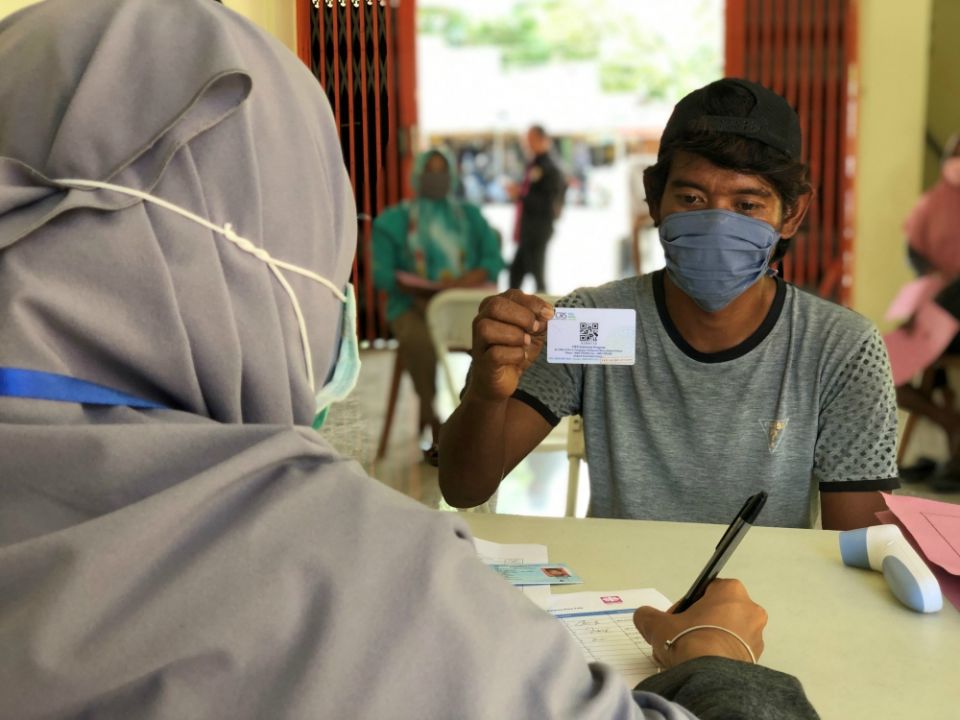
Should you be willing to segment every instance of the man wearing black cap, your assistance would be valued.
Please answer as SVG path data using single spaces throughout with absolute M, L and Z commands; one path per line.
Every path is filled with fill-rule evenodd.
M 769 269 L 785 253 L 806 212 L 811 195 L 797 115 L 781 96 L 746 80 L 723 79 L 691 93 L 677 104 L 664 132 L 657 161 L 644 176 L 651 214 L 658 226 L 667 264 L 666 270 L 573 292 L 556 305 L 573 308 L 631 308 L 636 310 L 636 360 L 634 365 L 549 364 L 542 351 L 554 309 L 540 299 L 512 290 L 484 302 L 474 324 L 473 365 L 461 404 L 441 432 L 440 483 L 447 502 L 462 507 L 477 505 L 494 493 L 503 477 L 544 438 L 563 415 L 583 415 L 591 485 L 591 516 L 726 523 L 748 495 L 763 489 L 771 496 L 760 522 L 771 525 L 810 527 L 819 495 L 824 528 L 858 527 L 875 523 L 874 512 L 883 505 L 877 491 L 896 488 L 896 404 L 886 352 L 875 326 L 857 314 L 788 285 Z

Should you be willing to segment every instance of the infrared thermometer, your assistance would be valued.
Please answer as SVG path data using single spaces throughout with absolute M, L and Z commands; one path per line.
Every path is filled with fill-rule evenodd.
M 897 525 L 886 524 L 841 532 L 839 538 L 841 556 L 844 563 L 849 566 L 871 569 L 882 572 L 893 594 L 906 606 L 918 612 L 929 613 L 940 611 L 942 604 L 942 594 L 936 578 L 924 562 L 904 537 Z

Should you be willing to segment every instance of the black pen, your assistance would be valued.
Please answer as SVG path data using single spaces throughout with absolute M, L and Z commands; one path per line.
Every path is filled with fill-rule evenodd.
M 684 611 L 702 597 L 708 585 L 715 579 L 746 533 L 755 521 L 767 498 L 767 493 L 762 491 L 749 497 L 740 511 L 728 527 L 718 543 L 712 556 L 690 589 L 678 603 L 672 613 L 679 613 Z

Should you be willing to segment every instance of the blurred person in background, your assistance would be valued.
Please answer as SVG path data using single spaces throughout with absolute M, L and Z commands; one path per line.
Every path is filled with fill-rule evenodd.
M 537 292 L 547 292 L 544 275 L 547 246 L 553 234 L 554 224 L 562 209 L 566 185 L 564 177 L 550 152 L 552 145 L 550 137 L 542 126 L 534 125 L 527 131 L 526 144 L 530 158 L 525 170 L 522 184 L 512 188 L 511 194 L 517 202 L 517 215 L 515 223 L 514 238 L 517 248 L 510 270 L 509 284 L 511 288 L 520 288 L 527 274 L 533 274 Z
M 436 442 L 439 424 L 435 409 L 437 359 L 426 321 L 426 306 L 434 295 L 447 288 L 494 286 L 503 265 L 498 236 L 475 205 L 454 198 L 457 181 L 455 164 L 449 154 L 439 148 L 420 153 L 415 162 L 412 180 L 415 197 L 385 210 L 375 219 L 373 227 L 374 284 L 387 293 L 386 320 L 398 343 L 403 364 L 410 374 L 419 400 L 419 431 L 430 428 L 431 436 L 427 449 Z M 435 451 L 424 449 L 428 456 Z
M 923 457 L 910 467 L 900 469 L 904 480 L 918 481 L 928 479 L 939 491 L 960 491 L 960 414 L 949 401 L 952 395 L 945 369 L 940 368 L 934 373 L 932 387 L 925 389 L 912 383 L 915 377 L 935 364 L 945 355 L 960 355 L 960 266 L 960 133 L 954 133 L 945 145 L 938 182 L 920 197 L 904 224 L 909 261 L 919 277 L 902 288 L 890 311 L 891 317 L 907 321 L 901 327 L 885 335 L 897 388 L 897 400 L 900 407 L 932 421 L 946 433 L 950 460 L 941 466 L 930 458 Z M 940 392 L 948 401 L 937 403 L 932 395 Z
M 646 191 L 643 178 L 646 168 L 654 164 L 657 159 L 644 156 L 634 156 L 629 159 L 628 180 L 628 193 L 630 222 L 631 250 L 631 258 L 634 274 L 640 276 L 643 272 L 643 258 L 644 254 L 643 239 L 644 231 L 655 226 L 650 212 L 646 197 Z

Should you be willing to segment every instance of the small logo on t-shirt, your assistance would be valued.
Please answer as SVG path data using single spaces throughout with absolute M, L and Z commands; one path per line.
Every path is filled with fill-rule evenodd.
M 771 453 L 775 452 L 781 443 L 784 434 L 790 418 L 779 420 L 761 420 L 760 423 L 767 437 L 768 444 L 768 448 Z

